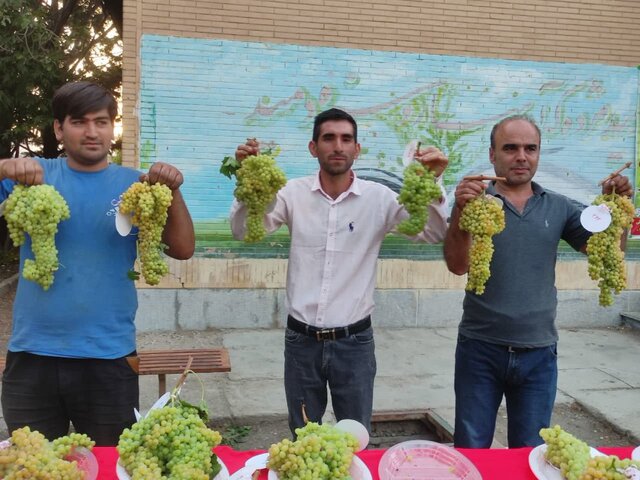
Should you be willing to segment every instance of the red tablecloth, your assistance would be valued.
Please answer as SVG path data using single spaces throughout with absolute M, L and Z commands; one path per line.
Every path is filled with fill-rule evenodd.
M 528 459 L 531 448 L 523 448 L 519 449 L 459 449 L 479 470 L 484 480 L 537 480 L 529 468 Z M 99 471 L 98 480 L 117 480 L 115 467 L 117 459 L 117 453 L 114 447 L 95 447 L 93 451 L 99 462 Z M 221 446 L 214 449 L 225 464 L 231 474 L 243 467 L 246 460 L 257 454 L 264 453 L 264 450 L 237 451 L 229 447 Z M 385 450 L 366 450 L 357 454 L 367 465 L 371 472 L 374 480 L 379 480 L 378 472 L 378 464 Z M 622 458 L 629 458 L 634 447 L 602 447 L 597 449 L 606 454 L 616 455 Z

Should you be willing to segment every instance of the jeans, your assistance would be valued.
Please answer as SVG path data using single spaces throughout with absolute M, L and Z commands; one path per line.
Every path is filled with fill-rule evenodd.
M 494 434 L 497 412 L 504 394 L 506 401 L 508 424 L 508 444 L 510 448 L 541 445 L 543 441 L 539 435 L 539 430 L 549 426 L 557 388 L 557 355 L 556 344 L 545 347 L 510 351 L 509 347 L 477 340 L 459 335 L 456 351 L 455 376 L 454 385 L 456 397 L 455 414 L 454 447 L 463 448 L 490 448 Z
M 302 411 L 303 406 L 309 421 L 321 423 L 327 404 L 327 385 L 330 390 L 333 409 L 337 421 L 344 419 L 351 419 L 359 421 L 370 431 L 373 400 L 373 389 L 376 370 L 375 347 L 372 327 L 360 332 L 341 339 L 320 341 L 287 328 L 285 332 L 285 357 L 284 380 L 289 417 L 289 426 L 295 439 L 295 429 L 305 426 Z

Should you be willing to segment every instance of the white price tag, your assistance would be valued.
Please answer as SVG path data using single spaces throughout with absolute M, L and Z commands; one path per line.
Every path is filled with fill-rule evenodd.
M 584 228 L 589 231 L 595 233 L 604 231 L 611 223 L 611 216 L 609 208 L 604 204 L 599 205 L 592 205 L 584 209 L 580 218 L 581 223 Z
M 417 150 L 418 141 L 413 139 L 406 147 L 402 156 L 403 164 L 405 167 L 412 163 L 415 159 L 415 155 Z
M 131 216 L 120 213 L 118 210 L 115 216 L 115 221 L 116 229 L 121 236 L 127 236 L 131 232 L 132 228 Z

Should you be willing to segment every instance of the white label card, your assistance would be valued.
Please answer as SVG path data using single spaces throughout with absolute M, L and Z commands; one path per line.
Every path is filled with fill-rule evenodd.
M 116 229 L 121 236 L 127 236 L 131 232 L 132 228 L 131 216 L 123 214 L 118 210 L 115 216 L 115 221 Z
M 415 155 L 417 150 L 418 140 L 413 140 L 407 145 L 405 149 L 402 157 L 403 161 L 403 164 L 405 167 L 412 163 L 415 159 Z
M 580 220 L 583 227 L 587 230 L 594 233 L 603 232 L 611 223 L 611 216 L 609 208 L 604 204 L 599 205 L 592 205 L 584 209 L 581 215 Z

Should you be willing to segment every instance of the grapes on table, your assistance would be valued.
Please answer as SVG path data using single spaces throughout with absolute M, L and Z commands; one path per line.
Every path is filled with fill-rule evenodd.
M 247 207 L 248 213 L 246 223 L 247 231 L 244 238 L 245 243 L 253 243 L 262 240 L 266 234 L 263 219 L 268 207 L 274 200 L 277 193 L 286 183 L 286 176 L 275 161 L 278 151 L 274 153 L 269 151 L 245 158 L 241 163 L 240 167 L 235 171 L 236 181 L 236 187 L 234 193 L 236 199 Z
M 297 440 L 293 441 L 286 439 L 269 447 L 267 466 L 276 472 L 280 480 L 308 479 L 312 480 L 351 479 L 349 471 L 354 454 L 359 448 L 359 443 L 355 436 L 330 425 L 309 422 L 302 428 L 296 429 Z
M 32 431 L 28 426 L 13 431 L 10 440 L 10 445 L 6 448 L 0 448 L 0 478 L 7 480 L 27 479 L 34 480 L 47 480 L 59 478 L 67 480 L 84 480 L 86 474 L 78 468 L 77 462 L 64 460 L 66 456 L 70 454 L 72 449 L 76 447 L 83 447 L 91 450 L 95 443 L 87 435 L 74 433 L 54 440 L 50 443 L 40 432 Z
M 595 233 L 590 237 L 587 243 L 588 272 L 591 279 L 597 281 L 600 290 L 599 301 L 600 306 L 610 306 L 614 302 L 613 293 L 618 294 L 627 287 L 626 269 L 624 262 L 624 253 L 620 247 L 620 240 L 624 230 L 631 225 L 635 211 L 633 204 L 628 197 L 613 193 L 599 195 L 593 200 L 593 205 L 606 205 L 611 215 L 611 223 L 604 231 Z
M 640 461 L 635 461 L 628 459 L 621 459 L 614 455 L 600 455 L 591 457 L 591 448 L 584 442 L 563 429 L 558 424 L 554 427 L 540 429 L 540 435 L 547 446 L 545 457 L 548 462 L 560 470 L 562 477 L 567 480 L 596 480 L 600 479 L 615 480 L 625 480 L 629 478 L 624 471 L 628 469 L 640 469 Z
M 214 478 L 222 468 L 212 449 L 221 443 L 222 438 L 219 432 L 209 429 L 206 423 L 208 419 L 203 399 L 201 407 L 197 407 L 182 400 L 179 395 L 182 383 L 191 371 L 186 370 L 177 386 L 172 390 L 168 404 L 160 408 L 151 409 L 147 415 L 139 420 L 129 429 L 125 429 L 120 436 L 117 448 L 120 458 L 120 462 L 130 476 L 131 480 L 209 480 Z
M 585 443 L 564 430 L 558 424 L 553 427 L 540 429 L 540 435 L 547 445 L 547 449 L 545 455 L 546 460 L 560 470 L 563 477 L 568 480 L 579 480 L 589 461 L 590 457 L 590 447 Z
M 54 281 L 54 272 L 59 269 L 58 252 L 55 243 L 55 236 L 58 230 L 58 223 L 71 217 L 69 208 L 65 200 L 59 192 L 51 185 L 39 185 L 27 186 L 16 184 L 7 199 L 5 209 L 5 217 L 10 236 L 15 246 L 21 246 L 25 241 L 25 233 L 30 236 L 33 259 L 25 259 L 22 275 L 25 279 L 38 283 L 44 290 L 48 290 Z
M 459 224 L 461 230 L 469 232 L 473 238 L 469 253 L 469 268 L 466 287 L 466 291 L 474 291 L 479 295 L 484 294 L 486 281 L 490 278 L 490 265 L 494 250 L 492 237 L 496 234 L 501 232 L 505 227 L 505 216 L 502 205 L 489 196 L 483 194 L 467 202 L 461 214 Z
M 403 175 L 403 183 L 398 196 L 398 202 L 402 205 L 409 214 L 409 218 L 401 222 L 395 229 L 400 233 L 409 236 L 413 236 L 418 234 L 423 230 L 428 218 L 428 207 L 434 200 L 439 199 L 442 195 L 441 189 L 436 183 L 434 174 L 426 167 L 419 162 L 411 162 L 405 169 Z
M 132 224 L 138 227 L 138 252 L 142 273 L 146 283 L 150 285 L 157 285 L 162 277 L 168 273 L 169 268 L 163 257 L 162 233 L 168 217 L 168 209 L 172 201 L 172 193 L 169 187 L 163 184 L 157 183 L 151 185 L 147 182 L 134 182 L 123 195 L 119 207 L 119 212 L 131 215 Z

